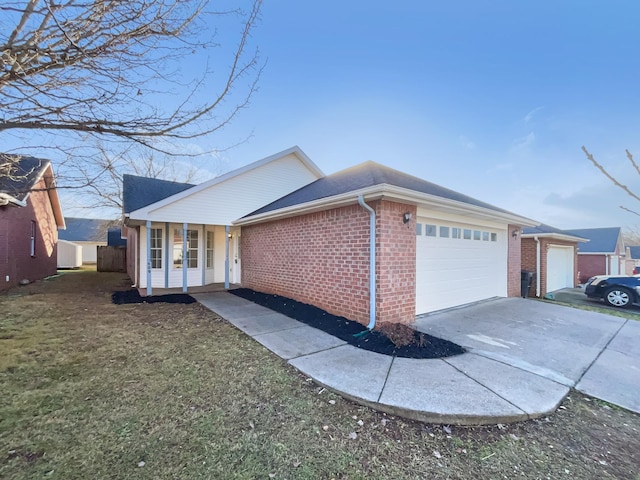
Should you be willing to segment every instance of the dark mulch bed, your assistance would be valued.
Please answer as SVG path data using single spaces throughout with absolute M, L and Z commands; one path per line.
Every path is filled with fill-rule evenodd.
M 240 288 L 228 292 L 280 313 L 330 334 L 356 347 L 382 354 L 407 358 L 422 359 L 447 357 L 464 353 L 464 348 L 452 342 L 406 328 L 394 328 L 388 324 L 383 324 L 383 329 L 391 327 L 387 335 L 378 330 L 378 326 L 370 333 L 363 324 L 330 314 L 319 308 L 277 295 L 265 294 L 249 289 Z M 361 336 L 355 336 L 364 331 L 368 332 Z M 406 345 L 398 346 L 398 342 Z
M 146 297 L 142 297 L 136 288 L 131 290 L 114 292 L 112 295 L 112 303 L 117 304 L 159 303 L 164 303 L 187 304 L 194 303 L 197 301 L 194 298 L 187 294 L 171 294 Z

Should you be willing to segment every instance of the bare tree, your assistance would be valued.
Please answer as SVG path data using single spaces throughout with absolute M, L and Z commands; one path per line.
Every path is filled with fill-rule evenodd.
M 624 184 L 616 177 L 609 172 L 602 164 L 597 161 L 593 155 L 589 152 L 585 146 L 582 146 L 582 149 L 589 161 L 597 168 L 617 187 L 622 190 L 634 199 L 640 202 L 640 195 L 631 190 L 628 186 Z M 637 175 L 640 175 L 640 167 L 633 157 L 629 150 L 625 150 L 626 156 Z M 640 216 L 640 214 L 635 210 L 621 205 L 620 208 L 633 214 Z
M 84 187 L 83 183 L 117 167 L 118 156 L 135 144 L 169 155 L 175 155 L 181 142 L 205 139 L 230 123 L 249 102 L 256 89 L 261 69 L 257 51 L 248 47 L 251 33 L 258 20 L 262 0 L 248 0 L 248 9 L 214 10 L 213 0 L 4 0 L 0 6 L 0 141 L 3 134 L 19 135 L 37 131 L 39 144 L 31 143 L 13 151 L 29 147 L 40 153 L 45 148 L 52 149 L 59 158 L 74 159 L 69 165 L 77 169 L 81 158 L 85 169 L 84 175 L 69 175 L 69 186 Z M 233 45 L 221 44 L 218 25 L 238 31 Z M 12 156 L 4 155 L 0 162 L 9 173 Z
M 204 180 L 203 175 L 214 176 L 223 173 L 225 166 L 220 160 L 213 160 L 209 157 L 201 159 L 189 157 L 182 158 L 156 151 L 143 148 L 134 144 L 127 149 L 115 154 L 102 147 L 98 147 L 98 155 L 90 164 L 77 163 L 74 172 L 75 178 L 73 183 L 86 185 L 76 196 L 82 200 L 82 207 L 89 210 L 99 209 L 110 217 L 117 218 L 122 214 L 123 200 L 122 193 L 123 175 L 128 174 L 186 183 L 200 183 Z

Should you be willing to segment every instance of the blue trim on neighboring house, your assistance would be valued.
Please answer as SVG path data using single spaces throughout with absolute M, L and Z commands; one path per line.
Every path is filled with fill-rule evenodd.
M 170 236 L 170 224 L 167 222 L 165 222 L 165 281 L 165 288 L 169 288 L 169 275 L 172 264 L 170 260 L 170 253 L 171 253 L 169 240 Z
M 146 247 L 147 257 L 147 296 L 152 296 L 152 285 L 151 262 L 151 221 L 147 219 L 146 224 L 146 231 L 147 243 Z
M 187 250 L 188 252 L 187 238 L 188 224 L 183 222 L 183 247 L 182 270 L 183 278 L 182 287 L 182 291 L 186 293 L 187 292 L 188 274 L 188 267 Z

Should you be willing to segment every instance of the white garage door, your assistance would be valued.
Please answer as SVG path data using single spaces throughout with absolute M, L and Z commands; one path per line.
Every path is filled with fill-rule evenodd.
M 564 288 L 570 287 L 574 288 L 574 251 L 573 247 L 551 245 L 547 251 L 547 293 Z
M 416 232 L 416 314 L 421 314 L 493 297 L 507 295 L 507 253 L 506 230 L 480 226 L 446 223 L 440 220 L 431 220 L 419 217 Z

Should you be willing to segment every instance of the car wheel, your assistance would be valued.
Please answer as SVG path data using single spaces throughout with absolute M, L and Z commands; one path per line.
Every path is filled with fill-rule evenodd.
M 614 307 L 625 308 L 631 305 L 632 301 L 631 297 L 631 293 L 627 290 L 623 288 L 617 287 L 611 287 L 605 291 L 604 298 L 605 302 L 609 305 Z

